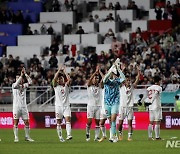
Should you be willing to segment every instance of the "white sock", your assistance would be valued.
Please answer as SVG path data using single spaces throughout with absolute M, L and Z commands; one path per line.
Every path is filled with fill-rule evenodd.
M 67 136 L 71 136 L 71 123 L 70 122 L 66 122 L 66 128 Z
M 151 138 L 152 138 L 152 134 L 153 128 L 152 124 L 149 124 L 148 129 L 148 137 Z
M 131 138 L 132 134 L 131 132 L 129 133 L 128 134 L 128 138 Z
M 29 126 L 25 126 L 24 128 L 25 132 L 25 136 L 26 138 L 30 138 L 29 134 L 30 130 Z
M 14 137 L 17 138 L 18 138 L 18 126 L 16 126 L 14 125 L 13 129 L 14 133 Z
M 160 125 L 155 124 L 155 129 L 154 127 L 155 133 L 155 137 L 158 138 L 160 137 Z
M 62 136 L 62 131 L 61 124 L 57 124 L 57 133 L 59 138 L 63 137 Z
M 100 126 L 102 132 L 102 136 L 105 137 L 106 137 L 106 127 L 103 125 Z
M 109 130 L 110 134 L 110 139 L 111 139 L 113 135 L 112 136 L 111 126 Z
M 90 126 L 86 125 L 86 134 L 90 135 Z
M 98 138 L 99 138 L 100 131 L 100 127 L 98 126 L 96 126 L 95 129 L 95 139 Z
M 123 130 L 120 131 L 119 129 L 119 135 L 122 136 L 123 134 Z

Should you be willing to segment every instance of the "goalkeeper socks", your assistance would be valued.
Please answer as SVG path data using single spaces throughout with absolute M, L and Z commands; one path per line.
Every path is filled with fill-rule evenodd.
M 95 139 L 99 138 L 100 131 L 100 127 L 98 126 L 96 126 L 95 129 Z
M 16 126 L 14 125 L 13 129 L 14 133 L 14 137 L 17 138 L 18 138 L 18 126 Z
M 152 134 L 153 128 L 152 124 L 149 124 L 148 129 L 148 137 L 151 138 L 152 138 Z
M 100 127 L 102 132 L 103 138 L 105 136 L 106 138 L 106 129 L 104 125 L 101 125 Z
M 155 129 L 154 127 L 155 133 L 155 137 L 158 138 L 160 137 L 160 125 L 159 124 L 155 124 Z
M 111 123 L 111 131 L 113 136 L 116 135 L 116 123 L 117 122 L 113 121 Z
M 66 122 L 66 128 L 67 136 L 71 136 L 71 123 L 70 122 Z
M 62 136 L 62 131 L 61 124 L 57 124 L 57 133 L 59 138 L 63 137 Z
M 112 134 L 111 125 L 110 127 L 110 131 L 109 129 L 110 135 L 110 139 L 111 139 L 113 135 Z
M 30 130 L 29 126 L 25 126 L 24 128 L 25 132 L 25 136 L 26 138 L 30 138 L 29 134 Z

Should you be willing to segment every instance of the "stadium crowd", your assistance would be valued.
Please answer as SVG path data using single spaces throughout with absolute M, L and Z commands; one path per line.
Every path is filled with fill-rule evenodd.
M 111 49 L 107 52 L 102 50 L 100 55 L 97 54 L 94 48 L 86 49 L 81 54 L 78 50 L 73 56 L 70 50 L 65 50 L 67 56 L 66 56 L 63 64 L 67 66 L 72 70 L 69 72 L 72 79 L 72 85 L 85 85 L 86 81 L 94 71 L 97 65 L 99 64 L 103 73 L 110 67 L 114 60 L 118 57 L 120 58 L 122 63 L 126 64 L 126 74 L 129 74 L 133 79 L 136 75 L 135 66 L 139 64 L 142 74 L 141 72 L 140 80 L 139 84 L 144 85 L 151 84 L 152 77 L 158 75 L 163 79 L 163 84 L 170 84 L 168 83 L 179 84 L 180 56 L 180 45 L 179 43 L 180 27 L 176 27 L 175 32 L 168 33 L 158 36 L 151 35 L 151 37 L 146 41 L 142 39 L 141 35 L 137 34 L 135 38 L 129 43 L 125 40 L 121 44 L 114 36 L 112 42 Z M 9 57 L 3 56 L 0 61 L 0 80 L 1 86 L 10 86 L 14 81 L 16 73 L 20 71 L 23 66 L 27 67 L 27 72 L 31 72 L 30 76 L 33 80 L 33 85 L 49 85 L 53 77 L 58 65 L 57 53 L 52 52 L 48 61 L 44 55 L 39 58 L 35 55 L 30 59 L 28 61 L 26 66 L 18 57 L 14 57 L 10 54 Z
M 30 76 L 33 80 L 33 85 L 50 85 L 55 72 L 58 67 L 58 56 L 63 54 L 67 55 L 64 61 L 64 65 L 68 66 L 70 69 L 69 73 L 72 79 L 71 85 L 85 85 L 87 79 L 92 75 L 97 65 L 100 65 L 102 71 L 104 74 L 116 58 L 120 58 L 122 63 L 126 64 L 126 74 L 129 74 L 133 79 L 137 74 L 135 68 L 136 64 L 140 66 L 141 72 L 140 80 L 139 84 L 144 85 L 151 84 L 152 78 L 157 75 L 163 79 L 163 83 L 166 85 L 170 83 L 177 84 L 179 83 L 180 58 L 180 26 L 175 27 L 174 29 L 161 35 L 152 33 L 148 39 L 144 40 L 141 36 L 141 30 L 137 28 L 136 36 L 129 42 L 126 40 L 120 43 L 114 35 L 114 33 L 111 29 L 105 36 L 104 43 L 111 43 L 111 49 L 108 51 L 103 51 L 98 55 L 95 48 L 84 48 L 83 52 L 76 51 L 75 53 L 71 53 L 68 46 L 63 46 L 60 41 L 60 37 L 55 34 L 51 26 L 48 28 L 43 25 L 42 24 L 41 31 L 36 33 L 31 31 L 30 27 L 27 27 L 27 30 L 25 34 L 29 35 L 36 34 L 47 34 L 56 35 L 55 40 L 49 48 L 51 52 L 50 54 L 44 52 L 41 57 L 34 56 L 25 63 L 21 61 L 19 57 L 8 56 L 4 55 L 0 61 L 0 86 L 11 86 L 15 79 L 15 75 L 20 72 L 21 68 L 25 65 L 27 72 L 31 72 Z M 72 10 L 76 11 L 77 7 L 76 0 L 72 0 L 71 1 L 66 0 L 63 5 L 56 0 L 49 0 L 44 3 L 45 11 L 61 11 L 64 9 L 68 11 Z M 0 10 L 0 21 L 2 24 L 7 22 L 14 23 L 23 23 L 24 21 L 20 10 L 16 15 L 11 16 L 11 10 Z M 112 2 L 107 8 L 103 2 L 98 9 L 101 10 L 110 10 L 114 9 L 118 10 L 122 8 L 119 3 L 112 7 Z M 126 9 L 134 9 L 138 12 L 140 11 L 135 3 L 132 1 L 127 7 Z M 90 16 L 89 21 L 99 20 Z M 139 12 L 136 18 L 141 18 Z M 47 55 L 51 55 L 49 59 L 47 59 Z M 178 3 L 175 7 L 179 7 Z M 171 9 L 169 5 L 166 7 Z

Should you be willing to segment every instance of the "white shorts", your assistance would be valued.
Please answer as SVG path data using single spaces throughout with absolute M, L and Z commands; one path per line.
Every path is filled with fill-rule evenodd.
M 61 106 L 55 106 L 55 113 L 56 119 L 61 119 L 64 117 L 62 116 L 67 117 L 69 117 L 67 116 L 71 117 L 71 111 L 70 106 L 63 106 L 65 107 Z
M 149 113 L 149 120 L 152 121 L 158 121 L 162 120 L 162 109 L 161 108 L 154 110 L 150 110 Z
M 13 119 L 19 119 L 21 116 L 23 120 L 28 120 L 29 119 L 29 115 L 27 107 L 16 107 L 14 108 L 13 109 Z
M 123 120 L 127 117 L 128 120 L 132 120 L 134 115 L 133 107 L 120 107 L 119 112 L 119 120 Z
M 89 118 L 100 119 L 100 115 L 101 107 L 99 106 L 87 106 L 87 118 Z
M 100 119 L 102 120 L 103 119 L 107 119 L 107 114 L 106 116 L 105 108 L 102 108 L 101 106 L 100 113 Z

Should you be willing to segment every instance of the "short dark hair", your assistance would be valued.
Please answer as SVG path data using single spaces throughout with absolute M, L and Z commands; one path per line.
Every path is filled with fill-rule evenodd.
M 154 83 L 158 83 L 161 79 L 159 76 L 154 76 Z

